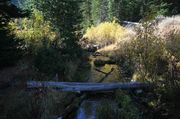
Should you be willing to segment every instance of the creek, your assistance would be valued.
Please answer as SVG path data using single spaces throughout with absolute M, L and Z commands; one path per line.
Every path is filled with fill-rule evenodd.
M 106 75 L 102 73 L 103 72 L 106 73 L 110 72 L 113 69 L 111 68 L 115 69 L 101 82 L 119 82 L 119 70 L 117 65 L 115 64 L 105 64 L 101 66 L 96 66 L 94 62 L 98 59 L 99 61 L 99 59 L 103 61 L 105 60 L 109 60 L 109 58 L 104 56 L 93 56 L 92 53 L 89 57 L 90 60 L 89 63 L 91 66 L 89 73 L 89 78 L 88 82 L 98 82 Z M 75 119 L 96 119 L 96 111 L 98 103 L 102 100 L 100 99 L 94 99 L 88 100 L 90 99 L 85 99 L 80 105 L 79 109 L 78 109 L 76 114 Z M 102 72 L 98 72 L 101 71 L 103 71 Z

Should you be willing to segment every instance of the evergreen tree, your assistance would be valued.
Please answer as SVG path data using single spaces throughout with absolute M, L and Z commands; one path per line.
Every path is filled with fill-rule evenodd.
M 101 0 L 92 0 L 92 12 L 91 10 L 93 24 L 96 25 L 96 24 L 100 23 L 100 6 Z
M 45 19 L 51 22 L 55 29 L 56 30 L 60 33 L 60 36 L 61 38 L 59 42 L 61 42 L 61 46 L 60 46 L 63 50 L 63 52 L 66 52 L 72 56 L 77 54 L 76 49 L 78 49 L 77 42 L 79 34 L 80 28 L 81 19 L 82 19 L 80 11 L 80 3 L 82 2 L 78 2 L 75 0 L 66 0 L 58 1 L 53 0 L 43 1 L 40 0 L 36 2 L 37 6 L 38 9 L 43 12 Z
M 20 17 L 22 17 L 26 15 L 27 14 L 22 13 L 22 11 L 15 6 L 11 4 L 9 0 L 3 0 L 5 1 L 0 1 L 0 9 L 1 13 L 0 18 L 0 68 L 2 67 L 11 65 L 15 63 L 19 57 L 21 53 L 20 50 L 21 43 L 19 39 L 15 39 L 13 34 L 11 34 L 11 32 L 8 28 L 8 23 L 11 18 Z
M 108 0 L 108 18 L 109 20 L 113 20 L 114 17 L 116 17 L 116 11 L 115 13 L 116 8 L 115 10 L 115 4 L 116 6 L 115 0 Z
M 82 24 L 83 32 L 89 27 L 92 25 L 91 10 L 91 0 L 84 0 L 82 3 L 81 7 L 82 17 L 83 17 L 82 20 Z
M 100 9 L 100 20 L 101 22 L 106 21 L 110 20 L 108 19 L 109 17 L 108 10 L 109 12 L 109 4 L 108 0 L 101 0 Z

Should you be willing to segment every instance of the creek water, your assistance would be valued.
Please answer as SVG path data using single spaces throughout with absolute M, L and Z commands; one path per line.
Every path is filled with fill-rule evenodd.
M 90 58 L 91 60 L 90 62 L 91 68 L 89 72 L 89 77 L 88 75 L 89 79 L 89 82 L 97 82 L 101 80 L 101 79 L 106 75 L 102 73 L 97 71 L 96 69 L 100 70 L 101 71 L 106 73 L 110 72 L 112 68 L 114 69 L 112 73 L 107 76 L 109 77 L 105 78 L 106 79 L 102 82 L 119 82 L 119 77 L 120 77 L 119 73 L 119 69 L 117 65 L 115 64 L 106 64 L 103 66 L 96 66 L 94 63 L 95 60 L 98 59 L 107 59 L 107 57 L 101 56 L 93 57 L 91 54 Z
M 88 82 L 97 82 L 101 80 L 104 76 L 104 74 L 94 69 L 97 69 L 101 71 L 106 73 L 110 72 L 112 68 L 114 69 L 112 73 L 106 78 L 104 78 L 106 79 L 102 81 L 105 82 L 119 82 L 119 70 L 117 65 L 113 64 L 106 64 L 103 66 L 99 67 L 95 66 L 94 61 L 98 58 L 103 59 L 107 59 L 107 57 L 101 56 L 96 57 L 92 56 L 92 54 L 90 55 L 90 59 L 91 59 L 89 63 L 90 63 L 91 67 L 88 74 L 90 75 L 88 75 L 89 79 Z M 81 104 L 79 108 L 76 113 L 75 119 L 96 119 L 96 109 L 100 101 L 99 99 L 94 99 L 88 100 L 89 99 L 85 100 L 81 103 Z
M 77 112 L 75 119 L 95 119 L 96 112 L 97 102 L 98 101 L 92 100 L 87 100 L 83 101 L 81 105 L 80 106 L 80 107 Z

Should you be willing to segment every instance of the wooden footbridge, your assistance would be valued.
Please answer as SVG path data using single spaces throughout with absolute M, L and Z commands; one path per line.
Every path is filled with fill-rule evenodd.
M 151 85 L 150 84 L 138 82 L 134 82 L 120 83 L 101 83 L 85 82 L 61 82 L 45 81 L 28 81 L 27 84 L 27 88 L 33 89 L 42 88 L 52 88 L 56 89 L 60 91 L 69 92 L 80 92 L 97 91 L 107 91 L 119 89 L 132 89 L 147 88 Z
M 55 89 L 59 91 L 66 92 L 71 92 L 80 93 L 80 96 L 74 97 L 68 106 L 67 105 L 63 112 L 61 112 L 59 118 L 57 119 L 68 119 L 69 114 L 74 111 L 77 107 L 77 102 L 76 98 L 80 99 L 79 102 L 79 104 L 84 100 L 87 95 L 85 95 L 89 92 L 95 93 L 98 92 L 105 92 L 106 94 L 106 91 L 109 92 L 113 91 L 114 93 L 114 90 L 119 89 L 127 90 L 130 89 L 140 89 L 149 88 L 153 86 L 147 83 L 136 82 L 118 83 L 102 83 L 84 82 L 63 82 L 45 81 L 28 81 L 27 84 L 27 88 L 32 89 L 37 89 L 42 88 L 42 89 L 46 88 Z

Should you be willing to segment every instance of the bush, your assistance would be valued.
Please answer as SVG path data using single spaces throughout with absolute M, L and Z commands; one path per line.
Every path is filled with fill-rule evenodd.
M 99 119 L 120 119 L 119 116 L 120 114 L 118 112 L 117 107 L 116 107 L 109 102 L 109 100 L 105 100 L 103 101 L 97 106 L 96 113 L 96 118 Z
M 35 60 L 34 61 L 35 65 L 38 69 L 40 72 L 44 73 L 49 76 L 55 76 L 55 74 L 63 71 L 64 61 L 62 59 L 60 52 L 59 52 L 55 49 L 54 49 L 50 47 L 44 46 L 40 48 L 39 49 L 37 52 L 35 56 Z
M 117 103 L 119 108 L 120 108 L 120 118 L 118 119 L 140 119 L 140 114 L 138 110 L 138 108 L 136 108 L 132 101 L 130 97 L 121 91 L 117 91 L 115 95 L 116 95 L 116 99 L 115 99 Z
M 129 41 L 119 44 L 119 50 L 116 52 L 118 53 L 116 56 L 120 63 L 120 67 L 124 65 L 127 70 L 128 73 L 129 71 L 129 77 L 132 77 L 132 74 L 136 72 L 138 72 L 141 76 L 141 80 L 146 81 L 152 81 L 157 75 L 158 69 L 159 69 L 158 65 L 160 61 L 162 61 L 166 60 L 165 53 L 165 42 L 160 38 L 155 35 L 154 32 L 156 28 L 155 26 L 151 25 L 148 24 L 150 23 L 143 23 L 142 26 L 136 29 L 136 36 L 132 39 Z
M 61 93 L 51 89 L 49 89 L 45 91 L 39 90 L 34 92 L 27 93 L 27 91 L 23 90 L 18 90 L 14 88 L 12 92 L 8 92 L 7 96 L 1 97 L 4 97 L 0 99 L 0 103 L 2 110 L 0 117 L 1 117 L 4 119 L 25 119 L 23 118 L 30 119 L 53 119 L 58 118 L 59 115 L 60 117 L 61 112 L 63 112 L 67 105 L 69 105 L 74 97 L 75 95 L 71 93 L 65 93 L 61 92 Z
M 108 100 L 104 100 L 99 104 L 98 104 L 96 112 L 96 115 L 97 119 L 140 119 L 139 111 L 138 110 L 133 104 L 131 98 L 127 95 L 126 95 L 122 92 L 121 91 L 117 91 L 116 94 L 115 103 L 111 102 Z
M 52 27 L 50 22 L 45 20 L 42 12 L 36 9 L 33 9 L 30 17 L 29 18 L 17 19 L 9 23 L 9 27 L 13 30 L 13 32 L 17 38 L 19 38 L 23 39 L 24 43 L 21 49 L 25 50 L 27 56 L 32 56 L 32 59 L 34 59 L 34 64 L 37 69 L 42 73 L 43 73 L 50 78 L 54 78 L 57 73 L 59 78 L 60 77 L 61 80 L 67 79 L 68 81 L 72 80 L 73 75 L 74 76 L 77 66 L 77 57 L 81 55 L 81 50 L 76 43 L 71 43 L 75 42 L 70 39 L 66 44 L 56 31 L 54 27 Z
M 61 49 L 52 47 L 51 44 L 48 43 L 48 41 L 44 40 L 41 47 L 38 48 L 36 53 L 34 56 L 34 64 L 37 69 L 41 72 L 47 76 L 52 80 L 52 79 L 64 81 L 73 81 L 73 79 L 77 71 L 78 65 L 79 65 L 79 61 L 75 56 L 73 60 L 72 59 L 73 56 L 72 56 L 68 54 L 64 54 L 62 50 Z
M 3 104 L 3 113 L 4 111 L 3 115 L 5 118 L 6 119 L 25 119 L 23 118 L 30 119 L 38 119 L 40 114 L 38 113 L 40 113 L 38 101 L 29 94 L 27 94 L 27 92 L 23 90 L 19 91 L 17 91 L 10 94 L 6 97 L 7 98 L 2 99 L 3 103 L 2 106 Z
M 126 78 L 144 81 L 156 81 L 168 79 L 167 80 L 172 83 L 174 79 L 177 85 L 177 82 L 179 69 L 179 65 L 180 63 L 179 59 L 180 54 L 179 49 L 180 44 L 179 39 L 180 37 L 179 16 L 176 16 L 172 18 L 168 17 L 161 21 L 157 24 L 153 21 L 145 22 L 140 24 L 137 28 L 133 29 L 125 29 L 124 34 L 121 38 L 123 39 L 118 42 L 118 43 L 110 45 L 110 46 L 102 48 L 97 51 L 105 55 L 109 55 L 107 56 L 113 57 L 118 64 L 120 68 L 120 71 L 122 78 Z
M 112 22 L 105 22 L 98 24 L 100 25 L 89 27 L 91 28 L 88 28 L 84 36 L 84 38 L 87 38 L 89 42 L 90 42 L 104 46 L 105 45 L 111 44 L 116 42 L 121 39 L 121 35 L 122 36 L 124 32 L 124 28 L 114 21 Z

